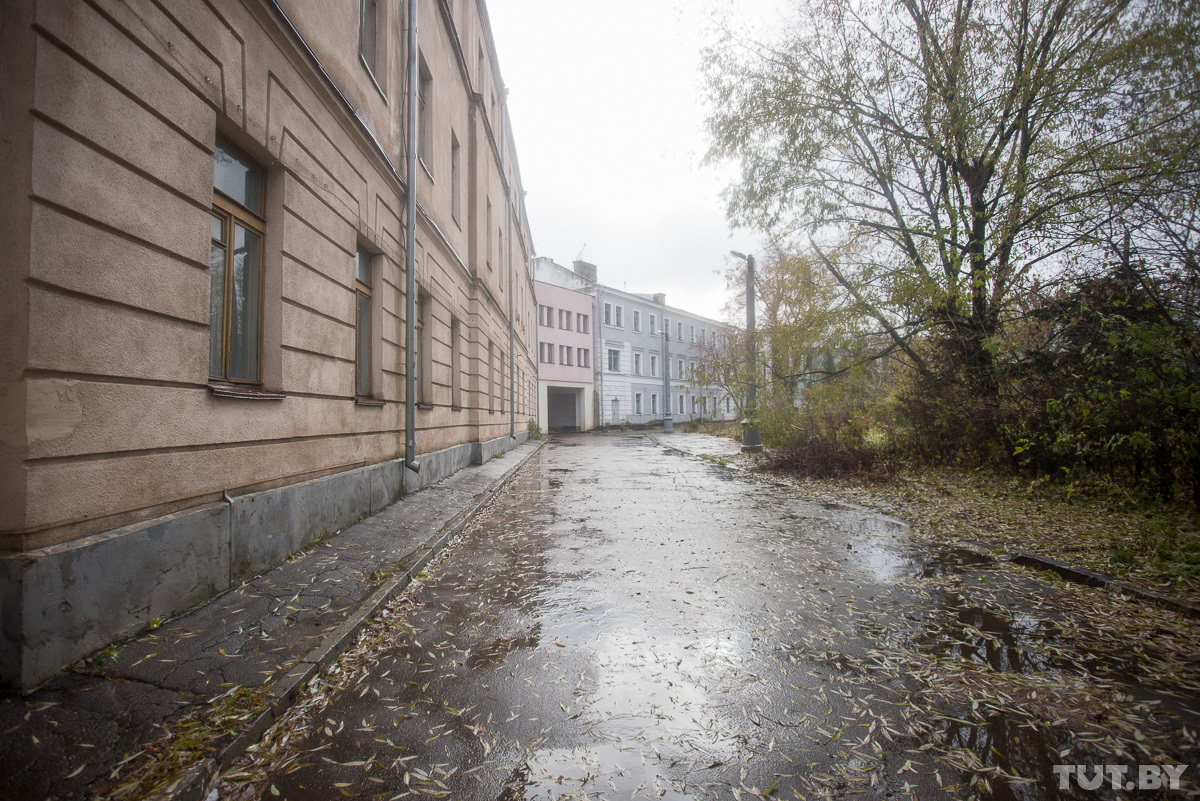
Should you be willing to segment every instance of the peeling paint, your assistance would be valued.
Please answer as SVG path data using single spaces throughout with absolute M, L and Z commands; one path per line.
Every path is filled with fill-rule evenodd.
M 30 382 L 27 393 L 27 410 L 28 434 L 30 441 L 62 439 L 71 435 L 84 419 L 83 405 L 77 381 L 61 379 Z

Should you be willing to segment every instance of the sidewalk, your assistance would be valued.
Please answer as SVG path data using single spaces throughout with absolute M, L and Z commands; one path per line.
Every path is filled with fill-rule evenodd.
M 294 702 L 297 692 L 321 667 L 336 659 L 371 614 L 398 593 L 539 448 L 542 442 L 527 442 L 484 465 L 466 468 L 437 484 L 405 498 L 271 570 L 123 645 L 100 665 L 88 661 L 66 669 L 42 688 L 26 696 L 0 695 L 0 799 L 80 799 L 105 790 L 119 765 L 161 736 L 160 727 L 193 708 L 221 701 L 246 701 L 245 726 L 220 738 L 214 759 L 195 766 L 167 795 L 177 798 L 198 797 L 206 776 L 244 752 Z

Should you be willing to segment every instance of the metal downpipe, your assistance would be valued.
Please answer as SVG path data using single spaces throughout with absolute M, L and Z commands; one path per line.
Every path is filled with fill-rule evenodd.
M 418 474 L 421 466 L 415 459 L 415 380 L 416 358 L 415 340 L 416 332 L 415 319 L 416 307 L 415 245 L 416 203 L 415 190 L 417 178 L 416 171 L 417 122 L 419 83 L 418 39 L 418 2 L 409 2 L 407 127 L 406 146 L 406 209 L 405 268 L 406 272 L 405 293 L 406 306 L 405 341 L 405 433 L 404 466 Z
M 510 439 L 515 440 L 515 372 L 515 351 L 514 300 L 512 225 L 512 210 L 513 202 L 511 182 L 506 174 L 506 167 L 507 109 L 508 88 L 503 89 L 503 100 L 501 108 L 501 173 L 505 181 L 506 199 L 506 218 L 508 254 L 508 321 L 509 343 L 509 395 Z

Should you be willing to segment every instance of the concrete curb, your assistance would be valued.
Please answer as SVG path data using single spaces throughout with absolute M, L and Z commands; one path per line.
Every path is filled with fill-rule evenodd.
M 188 767 L 166 787 L 148 796 L 148 801 L 204 801 L 220 773 L 258 741 L 268 729 L 294 706 L 306 684 L 323 668 L 333 663 L 346 649 L 370 619 L 385 605 L 403 591 L 437 553 L 455 536 L 465 529 L 474 518 L 540 450 L 546 440 L 542 440 L 472 504 L 449 519 L 437 532 L 415 548 L 403 561 L 407 562 L 404 571 L 386 582 L 330 633 L 298 663 L 273 685 L 268 706 L 249 725 L 230 740 L 219 744 L 217 756 L 199 761 Z
M 1071 565 L 1049 557 L 1017 551 L 1011 558 L 1012 562 L 1036 569 L 1052 571 L 1067 580 L 1095 587 L 1113 590 L 1123 594 L 1130 595 L 1170 610 L 1196 618 L 1200 618 L 1200 604 L 1171 597 L 1092 570 Z

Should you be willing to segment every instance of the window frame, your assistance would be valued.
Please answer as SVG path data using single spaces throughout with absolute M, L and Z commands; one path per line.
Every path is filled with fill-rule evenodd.
M 620 349 L 607 348 L 607 366 L 609 372 L 620 373 Z M 613 364 L 615 360 L 616 365 L 614 368 Z
M 265 261 L 267 190 L 267 172 L 239 149 L 219 139 L 214 146 L 214 172 L 213 201 L 210 216 L 222 220 L 222 239 L 210 238 L 210 266 L 213 243 L 224 250 L 221 325 L 221 370 L 219 375 L 213 373 L 210 340 L 209 381 L 247 386 L 261 386 L 263 366 L 263 332 L 265 304 Z M 235 225 L 239 225 L 259 237 L 258 279 L 255 342 L 256 357 L 255 377 L 251 379 L 230 377 L 231 359 L 230 337 L 232 322 L 234 237 Z M 260 215 L 216 187 L 215 172 L 216 150 L 222 151 L 248 169 L 257 173 L 261 190 L 259 204 L 263 211 Z M 211 329 L 212 299 L 210 286 L 210 339 Z
M 370 282 L 372 254 L 360 247 L 355 252 L 355 279 L 354 284 L 355 308 L 355 398 L 374 398 L 371 319 L 373 306 L 372 286 Z M 362 298 L 366 299 L 366 321 L 362 319 Z M 363 280 L 360 270 L 360 262 L 365 262 L 366 281 Z M 364 321 L 365 323 L 365 340 L 366 362 L 365 366 L 361 363 L 364 347 Z M 366 388 L 363 392 L 364 378 Z

